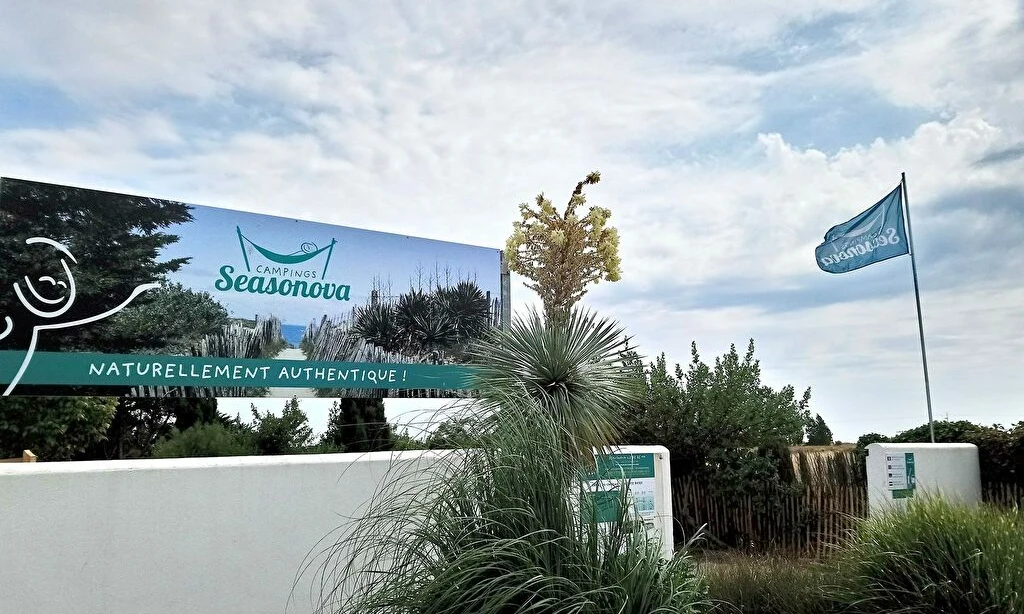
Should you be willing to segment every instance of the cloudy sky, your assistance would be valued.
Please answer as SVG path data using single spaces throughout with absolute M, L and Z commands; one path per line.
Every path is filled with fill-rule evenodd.
M 845 441 L 869 431 L 890 433 L 925 422 L 926 412 L 909 257 L 832 277 L 816 268 L 812 252 L 828 228 L 851 217 L 889 192 L 907 172 L 936 416 L 1004 424 L 1024 419 L 1024 223 L 1024 5 L 1017 0 L 716 2 L 443 2 L 373 2 L 197 0 L 158 2 L 5 0 L 0 44 L 0 173 L 500 248 L 510 231 L 517 205 L 542 191 L 561 203 L 586 172 L 600 169 L 603 182 L 589 190 L 591 202 L 609 207 L 622 236 L 623 282 L 595 287 L 584 302 L 627 326 L 643 352 L 686 363 L 692 339 L 709 359 L 754 337 L 767 382 L 813 388 L 813 406 Z M 512 288 L 518 308 L 537 302 L 517 281 Z

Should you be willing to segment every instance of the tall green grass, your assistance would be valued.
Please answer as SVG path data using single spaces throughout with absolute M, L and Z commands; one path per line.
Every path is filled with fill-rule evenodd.
M 1002 510 L 987 506 L 971 508 L 935 497 L 910 500 L 904 511 L 892 510 L 865 521 L 841 555 L 845 584 L 840 597 L 851 605 L 851 611 L 927 614 L 1018 614 L 1024 611 L 1024 520 L 1019 510 Z
M 713 612 L 720 614 L 1015 614 L 1024 613 L 1024 516 L 1018 511 L 984 506 L 972 508 L 937 497 L 925 497 L 909 501 L 905 509 L 895 508 L 864 521 L 835 555 L 825 562 L 769 557 L 732 556 L 715 558 L 705 563 Z
M 434 454 L 430 464 L 395 469 L 363 515 L 345 527 L 319 567 L 321 611 L 367 614 L 604 614 L 696 614 L 704 606 L 704 580 L 686 551 L 665 562 L 660 557 L 659 544 L 627 519 L 625 504 L 615 522 L 600 526 L 585 499 L 583 481 L 594 463 L 593 446 L 605 444 L 632 397 L 633 381 L 619 362 L 624 338 L 618 326 L 576 313 L 565 324 L 552 328 L 536 317 L 522 320 L 478 350 L 479 376 L 473 387 L 480 391 L 479 403 L 467 410 L 478 428 L 468 449 Z
M 834 566 L 812 560 L 774 556 L 750 556 L 738 555 L 716 557 L 701 564 L 706 569 L 713 614 L 830 614 L 841 609 L 834 596 L 836 577 Z

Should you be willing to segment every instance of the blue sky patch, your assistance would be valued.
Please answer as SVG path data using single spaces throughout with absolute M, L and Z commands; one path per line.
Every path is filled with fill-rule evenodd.
M 55 86 L 44 84 L 31 80 L 7 77 L 0 79 L 0 130 L 14 129 L 30 127 L 41 129 L 65 129 L 79 124 L 90 117 L 89 113 Z

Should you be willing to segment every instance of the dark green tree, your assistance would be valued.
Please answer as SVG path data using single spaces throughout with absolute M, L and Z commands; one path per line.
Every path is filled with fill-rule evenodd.
M 646 367 L 633 355 L 632 362 L 636 375 L 645 388 L 644 399 L 629 416 L 622 443 L 663 445 L 670 450 L 671 475 L 692 478 L 706 485 L 712 493 L 730 500 L 749 500 L 769 515 L 782 504 L 782 497 L 796 488 L 788 447 L 802 442 L 809 415 L 810 388 L 797 398 L 793 385 L 775 389 L 762 383 L 759 361 L 754 358 L 753 340 L 742 357 L 733 346 L 710 366 L 701 359 L 695 343 L 691 347 L 691 361 L 686 371 L 678 364 L 670 372 L 664 354 Z M 683 539 L 701 526 L 700 519 L 688 518 L 685 525 L 677 525 L 676 539 Z M 728 533 L 714 537 L 722 542 L 737 545 L 743 535 Z
M 343 398 L 333 403 L 329 411 L 328 424 L 320 444 L 328 445 L 347 452 L 366 452 L 390 450 L 393 445 L 391 427 L 386 420 L 383 400 L 378 398 Z
M 856 443 L 856 449 L 859 453 L 864 454 L 868 445 L 875 443 L 880 443 L 891 442 L 890 438 L 881 434 L 872 432 L 863 435 L 859 437 Z
M 808 422 L 806 429 L 807 445 L 818 446 L 827 446 L 833 444 L 833 435 L 831 430 L 819 414 L 815 414 L 815 417 Z
M 21 456 L 24 449 L 32 450 L 42 461 L 69 460 L 105 438 L 116 409 L 116 398 L 66 397 L 0 397 L 0 458 Z
M 261 414 L 254 404 L 250 407 L 254 421 L 252 428 L 252 438 L 256 451 L 262 455 L 273 455 L 301 453 L 312 444 L 312 429 L 308 423 L 308 417 L 300 407 L 297 397 L 286 402 L 279 417 L 270 412 Z
M 189 207 L 184 203 L 18 180 L 4 179 L 0 188 L 0 254 L 4 255 L 0 270 L 0 316 L 10 316 L 15 323 L 11 334 L 0 343 L 0 349 L 24 349 L 39 318 L 28 312 L 10 289 L 14 283 L 26 277 L 33 281 L 47 277 L 67 283 L 60 261 L 62 256 L 50 245 L 26 245 L 27 238 L 44 237 L 59 242 L 69 249 L 77 262 L 68 262 L 76 286 L 76 297 L 70 308 L 60 317 L 65 321 L 84 319 L 112 309 L 128 298 L 137 286 L 161 280 L 187 263 L 188 258 L 160 259 L 160 250 L 176 241 L 178 236 L 165 232 L 168 227 L 192 221 Z M 37 350 L 63 350 L 76 349 L 125 353 L 136 348 L 136 340 L 119 335 L 108 320 L 40 336 Z M 150 298 L 143 294 L 137 301 L 139 306 Z

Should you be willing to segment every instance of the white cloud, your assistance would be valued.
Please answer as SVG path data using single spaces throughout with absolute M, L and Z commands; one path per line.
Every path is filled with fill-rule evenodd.
M 963 115 L 947 123 L 925 123 L 912 136 L 891 142 L 879 140 L 830 155 L 816 150 L 802 150 L 789 145 L 780 134 L 759 134 L 755 156 L 745 158 L 743 167 L 727 161 L 713 166 L 701 163 L 675 165 L 645 173 L 636 193 L 627 186 L 616 191 L 615 212 L 623 212 L 624 260 L 630 282 L 646 288 L 669 284 L 706 282 L 725 277 L 771 278 L 785 284 L 787 278 L 817 271 L 810 255 L 828 228 L 861 212 L 897 185 L 902 169 L 908 173 L 908 189 L 915 218 L 927 215 L 932 201 L 953 189 L 986 188 L 1022 185 L 1021 179 L 995 168 L 976 168 L 972 164 L 987 151 L 1013 142 L 1004 132 L 975 115 Z M 629 215 L 632 202 L 643 202 L 641 215 Z
M 200 2 L 67 5 L 9 2 L 0 36 L 1 76 L 56 88 L 93 117 L 68 128 L 43 127 L 31 118 L 0 132 L 1 173 L 497 247 L 503 246 L 518 204 L 543 191 L 559 204 L 587 171 L 601 169 L 603 182 L 589 190 L 591 202 L 609 206 L 622 233 L 625 282 L 595 287 L 587 300 L 620 317 L 652 353 L 663 349 L 685 363 L 689 339 L 707 340 L 709 356 L 754 335 L 765 352 L 765 371 L 780 380 L 814 386 L 825 418 L 856 417 L 841 433 L 849 438 L 895 410 L 859 411 L 849 397 L 872 379 L 902 407 L 916 404 L 916 329 L 906 296 L 778 313 L 756 305 L 712 309 L 673 304 L 673 298 L 722 284 L 798 291 L 817 270 L 810 255 L 826 229 L 865 208 L 886 193 L 906 170 L 916 231 L 942 199 L 963 191 L 1024 187 L 1021 161 L 978 167 L 978 158 L 1024 143 L 1021 9 L 1005 0 L 976 3 L 969 13 L 955 2 L 931 2 L 909 8 L 894 3 L 801 1 L 779 6 L 748 1 L 710 5 L 594 3 L 581 7 L 545 2 L 446 5 L 445 12 L 420 4 L 389 2 L 339 8 L 332 2 Z M 1021 349 L 1012 339 L 1017 281 L 994 269 L 965 287 L 925 295 L 925 311 L 936 346 L 936 402 L 965 408 L 967 397 L 1008 404 L 1016 391 L 1009 371 Z M 784 128 L 761 132 L 760 123 L 788 101 L 765 100 L 765 89 L 800 82 L 802 93 L 865 92 L 933 116 L 913 129 L 827 151 L 796 146 Z M 762 51 L 805 62 L 772 72 L 743 68 L 745 55 Z M 956 211 L 964 227 L 982 230 L 1008 222 L 990 211 Z M 952 385 L 951 355 L 974 370 L 970 386 Z M 830 16 L 840 25 L 813 38 L 814 23 Z M 870 367 L 854 373 L 847 363 L 871 355 Z M 516 304 L 537 301 L 516 282 Z M 884 118 L 864 115 L 862 125 L 882 127 Z M 807 50 L 818 44 L 829 48 L 819 61 Z M 901 330 L 897 346 L 889 342 L 890 324 Z M 791 27 L 809 29 L 794 42 Z M 885 264 L 901 276 L 903 264 Z
M 689 362 L 689 341 L 696 340 L 704 361 L 711 361 L 735 343 L 742 353 L 748 337 L 753 337 L 766 381 L 776 386 L 792 384 L 799 390 L 812 386 L 812 411 L 820 412 L 839 437 L 848 441 L 870 430 L 890 433 L 922 424 L 927 418 L 917 324 L 907 261 L 882 264 L 907 279 L 907 291 L 896 297 L 881 300 L 870 298 L 830 306 L 775 313 L 752 307 L 709 309 L 676 309 L 659 302 L 620 302 L 603 310 L 628 323 L 643 351 L 652 359 L 657 352 L 667 351 L 669 362 Z M 1024 350 L 1024 340 L 1011 331 L 1024 330 L 1024 288 L 1007 289 L 1004 284 L 978 284 L 952 290 L 922 294 L 934 408 L 937 420 L 946 415 L 987 423 L 1011 423 L 1021 419 L 1018 400 L 1024 392 L 1024 383 L 1016 376 Z M 846 283 L 861 283 L 855 277 Z
M 1009 87 L 1020 87 L 1015 81 L 1023 60 L 1020 52 L 1024 45 L 1020 37 L 1022 23 L 1019 3 L 1009 0 L 989 0 L 973 4 L 970 11 L 963 11 L 959 2 L 941 2 L 917 7 L 908 18 L 912 20 L 905 28 L 877 29 L 862 28 L 851 35 L 866 47 L 866 51 L 856 60 L 863 75 L 879 84 L 879 90 L 890 93 L 897 101 L 906 104 L 927 104 L 941 107 L 953 103 L 962 109 L 999 102 L 977 98 L 978 89 L 994 92 Z

